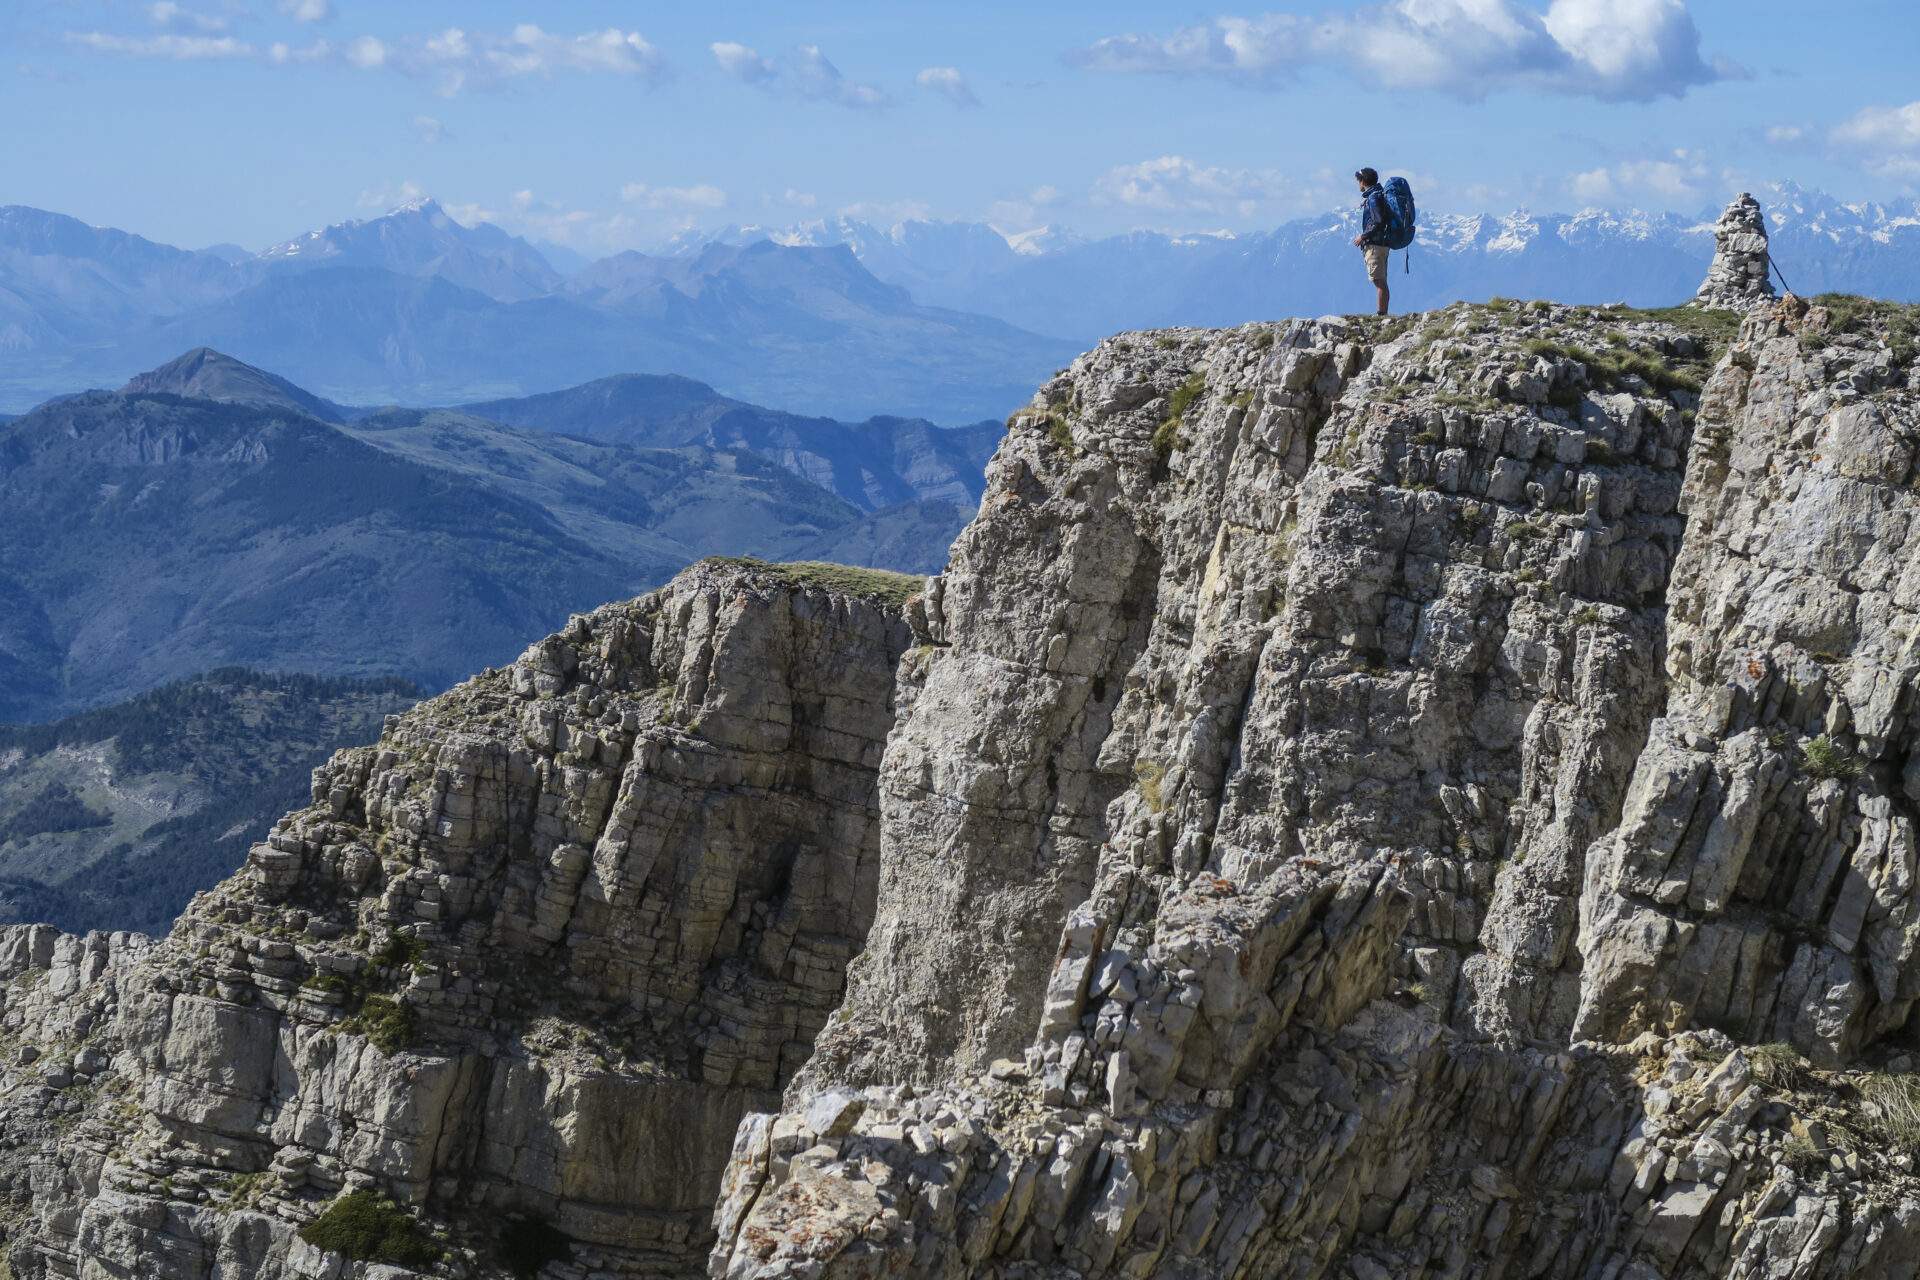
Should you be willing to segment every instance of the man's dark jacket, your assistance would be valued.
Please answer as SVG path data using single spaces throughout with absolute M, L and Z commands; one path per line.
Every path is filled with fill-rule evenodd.
M 1363 244 L 1385 244 L 1391 217 L 1382 186 L 1376 183 L 1362 192 L 1362 208 L 1361 237 Z

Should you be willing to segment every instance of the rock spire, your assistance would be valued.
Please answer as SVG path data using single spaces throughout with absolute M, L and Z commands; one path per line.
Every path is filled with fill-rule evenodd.
M 1694 302 L 1703 307 L 1745 311 L 1776 296 L 1769 275 L 1770 264 L 1767 234 L 1760 204 L 1750 193 L 1743 192 L 1728 205 L 1714 226 L 1715 255 Z

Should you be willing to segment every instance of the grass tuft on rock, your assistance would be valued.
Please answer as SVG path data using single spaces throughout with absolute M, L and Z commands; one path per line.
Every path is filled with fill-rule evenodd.
M 1664 324 L 1679 328 L 1695 338 L 1704 340 L 1710 349 L 1719 349 L 1731 344 L 1738 335 L 1744 316 L 1737 311 L 1684 306 L 1644 309 L 1626 308 L 1612 314 L 1634 321 Z
M 1133 770 L 1137 786 L 1150 811 L 1157 814 L 1165 809 L 1165 801 L 1162 784 L 1166 774 L 1166 767 L 1153 760 L 1142 758 L 1135 762 Z
M 1703 380 L 1694 374 L 1672 368 L 1660 358 L 1640 351 L 1615 349 L 1600 353 L 1579 346 L 1535 338 L 1525 343 L 1524 349 L 1530 354 L 1551 359 L 1564 358 L 1574 360 L 1586 367 L 1589 379 L 1599 390 L 1619 391 L 1629 377 L 1636 378 L 1661 395 L 1677 391 L 1699 393 Z
M 1867 1119 L 1868 1136 L 1887 1150 L 1911 1156 L 1920 1156 L 1920 1080 L 1911 1075 L 1877 1072 L 1867 1075 L 1858 1087 Z
M 1809 776 L 1818 779 L 1833 779 L 1850 783 L 1857 777 L 1860 769 L 1859 762 L 1849 753 L 1835 744 L 1824 734 L 1811 740 L 1802 751 L 1804 772 Z
M 1756 1075 L 1765 1083 L 1775 1088 L 1790 1091 L 1804 1087 L 1810 1080 L 1807 1062 L 1791 1044 L 1776 1042 L 1749 1047 L 1744 1052 Z
M 1168 405 L 1169 416 L 1173 419 L 1183 419 L 1186 411 L 1197 398 L 1205 392 L 1205 373 L 1194 373 L 1170 394 Z
M 320 1217 L 300 1230 L 301 1239 L 318 1248 L 343 1254 L 352 1260 L 408 1267 L 423 1267 L 438 1261 L 444 1253 L 414 1218 L 387 1199 L 364 1190 L 347 1195 L 335 1201 Z
M 778 563 L 766 562 L 748 557 L 714 557 L 703 560 L 703 564 L 751 568 L 790 585 L 821 588 L 852 596 L 877 600 L 900 608 L 924 589 L 926 580 L 920 576 L 814 561 Z
M 338 1024 L 342 1032 L 365 1035 L 376 1047 L 389 1056 L 418 1042 L 417 1020 L 413 1010 L 401 1001 L 385 995 L 368 995 L 358 1013 Z
M 396 932 L 382 949 L 371 957 L 376 963 L 394 970 L 413 967 L 423 958 L 425 948 L 421 940 L 412 934 Z
M 1911 363 L 1920 344 L 1920 306 L 1883 301 L 1850 294 L 1824 293 L 1810 299 L 1813 304 L 1826 308 L 1832 316 L 1831 331 L 1840 334 L 1871 333 L 1883 337 L 1897 363 Z

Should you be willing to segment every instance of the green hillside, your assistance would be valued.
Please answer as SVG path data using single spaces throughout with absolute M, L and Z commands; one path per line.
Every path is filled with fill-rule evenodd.
M 377 738 L 383 718 L 414 703 L 423 691 L 408 682 L 268 674 L 226 667 L 161 687 L 128 701 L 35 726 L 0 726 L 0 923 L 47 921 L 73 931 L 94 928 L 163 932 L 191 896 L 229 874 L 279 815 L 307 801 L 311 769 L 338 748 Z

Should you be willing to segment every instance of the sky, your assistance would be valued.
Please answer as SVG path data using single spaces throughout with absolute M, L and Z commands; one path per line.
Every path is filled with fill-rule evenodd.
M 1191 9 L 1121 0 L 676 4 L 402 0 L 8 0 L 0 31 L 0 204 L 28 204 L 190 248 L 230 242 L 255 251 L 309 229 L 431 195 L 456 215 L 595 256 L 731 224 L 777 226 L 845 214 L 886 226 L 907 218 L 986 220 L 1009 234 L 1051 224 L 1088 235 L 1261 229 L 1352 201 L 1356 166 L 1409 176 L 1425 210 L 1458 212 L 1629 207 L 1697 213 L 1759 183 L 1792 180 L 1850 202 L 1920 195 L 1920 80 L 1910 68 L 1920 37 L 1920 4 L 1902 0 L 1401 0 Z

